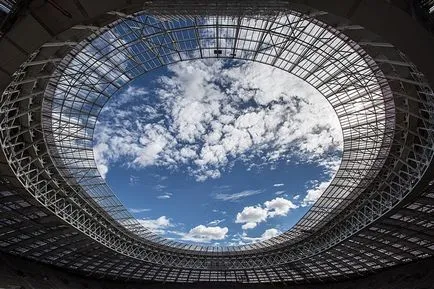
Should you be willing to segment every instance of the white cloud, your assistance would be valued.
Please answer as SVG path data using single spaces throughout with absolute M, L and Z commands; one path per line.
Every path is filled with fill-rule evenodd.
M 290 210 L 290 209 L 294 209 L 298 208 L 298 206 L 294 204 L 289 200 L 279 197 L 276 198 L 270 201 L 266 201 L 264 204 L 266 208 L 268 211 L 268 215 L 269 217 L 280 216 L 286 216 Z
M 165 193 L 161 195 L 159 195 L 155 198 L 160 199 L 169 199 L 171 198 L 173 194 L 168 192 Z
M 238 234 L 233 237 L 235 238 L 232 238 L 232 242 L 229 243 L 229 245 L 243 245 L 251 243 L 264 241 L 271 238 L 275 237 L 283 233 L 279 230 L 274 228 L 270 228 L 270 229 L 265 230 L 261 236 L 259 237 L 252 237 L 248 236 L 245 232 L 242 234 Z
M 117 160 L 122 155 L 129 155 L 128 150 L 130 137 L 132 135 L 128 127 L 130 124 L 127 119 L 132 115 L 132 110 L 123 110 L 121 105 L 127 105 L 136 97 L 144 95 L 148 93 L 142 87 L 129 86 L 124 92 L 117 95 L 109 105 L 104 106 L 102 113 L 107 115 L 109 119 L 109 123 L 106 123 L 103 119 L 103 123 L 97 122 L 97 128 L 94 136 L 96 143 L 93 148 L 96 164 L 99 171 L 102 177 L 105 178 L 109 169 L 109 164 Z M 118 124 L 123 124 L 123 129 L 117 132 L 110 126 L 114 123 L 110 123 L 113 119 Z M 125 136 L 129 138 L 123 141 L 121 137 L 122 133 L 126 133 Z M 117 151 L 119 147 L 124 149 Z M 112 137 L 116 137 L 113 140 Z
M 296 195 L 292 198 L 295 200 L 298 200 L 300 197 L 300 195 Z
M 208 227 L 203 225 L 198 225 L 190 230 L 188 233 L 184 234 L 181 238 L 183 240 L 197 242 L 207 243 L 214 240 L 221 240 L 225 239 L 228 232 L 228 228 L 226 227 L 212 226 Z
M 156 233 L 163 235 L 166 229 L 173 226 L 173 225 L 170 220 L 170 219 L 165 216 L 162 216 L 156 219 L 138 219 L 139 223 L 150 230 Z
M 342 137 L 338 119 L 328 103 L 318 92 L 297 78 L 277 69 L 251 62 L 239 62 L 233 67 L 225 67 L 224 62 L 213 60 L 201 60 L 174 64 L 169 67 L 170 77 L 164 76 L 158 79 L 159 86 L 151 96 L 144 88 L 130 87 L 114 102 L 107 105 L 96 126 L 94 151 L 97 167 L 105 178 L 112 164 L 121 161 L 129 166 L 138 168 L 152 166 L 164 167 L 171 170 L 182 169 L 199 181 L 216 178 L 229 171 L 237 160 L 248 164 L 253 157 L 258 157 L 262 161 L 255 166 L 273 168 L 278 161 L 291 161 L 295 156 L 301 160 L 324 166 L 331 179 L 341 160 L 334 155 L 341 150 Z M 237 214 L 237 221 L 245 230 L 253 228 L 268 218 L 287 214 L 295 204 L 275 200 L 273 204 L 279 203 L 280 207 L 272 208 L 272 204 L 259 206 L 259 210 L 266 211 L 265 217 L 249 221 L 244 210 Z M 300 205 L 305 206 L 313 204 L 323 192 L 330 182 L 324 181 L 308 189 Z M 225 190 L 214 194 L 214 198 L 225 201 L 234 201 L 262 192 L 255 189 L 231 194 Z M 157 199 L 171 199 L 172 193 L 161 193 Z M 283 187 L 284 183 L 274 183 L 275 188 Z M 275 195 L 283 195 L 284 191 L 277 191 Z
M 255 228 L 257 224 L 266 220 L 268 215 L 268 212 L 266 208 L 262 208 L 261 206 L 249 206 L 243 208 L 242 212 L 237 213 L 235 222 L 238 223 L 245 223 L 243 229 L 250 229 Z
M 332 178 L 337 170 L 338 170 L 341 163 L 341 161 L 340 157 L 334 156 L 329 156 L 323 159 L 318 162 L 318 165 L 323 167 L 326 169 L 325 173 L 327 174 L 329 178 Z
M 218 219 L 211 221 L 206 225 L 211 226 L 216 226 L 221 223 L 225 221 L 225 219 Z
M 316 180 L 312 182 L 314 184 L 307 190 L 306 194 L 301 203 L 301 206 L 309 206 L 315 203 L 327 189 L 332 181 L 333 177 L 335 173 L 338 169 L 340 165 L 340 159 L 337 157 L 329 157 L 319 162 L 319 165 L 325 168 L 325 173 L 327 178 L 325 180 L 321 181 Z M 295 201 L 297 199 L 294 197 Z
M 108 164 L 110 160 L 108 156 L 104 154 L 106 153 L 105 152 L 109 151 L 109 147 L 107 143 L 101 142 L 96 145 L 93 148 L 94 155 L 98 171 L 99 171 L 102 178 L 105 179 L 109 169 Z
M 215 194 L 214 198 L 219 200 L 228 201 L 234 201 L 254 195 L 259 194 L 263 192 L 262 190 L 246 190 L 238 193 L 230 194 L 219 193 Z
M 241 228 L 244 230 L 252 229 L 256 227 L 257 226 L 257 222 L 248 222 L 244 224 L 243 224 Z
M 187 232 L 177 231 L 178 230 L 168 229 L 179 226 L 181 224 L 173 224 L 171 220 L 165 216 L 162 216 L 156 219 L 138 219 L 139 223 L 151 231 L 160 235 L 166 236 L 172 234 L 180 236 L 177 239 L 188 241 L 204 243 L 208 243 L 215 240 L 221 240 L 225 239 L 229 230 L 227 227 L 221 227 L 213 224 L 218 224 L 224 221 L 224 219 L 220 220 L 215 220 L 209 223 L 208 226 L 203 225 L 199 225 L 191 229 Z
M 296 158 L 324 167 L 330 179 L 339 166 L 340 159 L 334 156 L 341 150 L 342 140 L 341 130 L 336 116 L 325 99 L 315 90 L 298 79 L 284 72 L 257 63 L 239 62 L 234 67 L 224 68 L 223 62 L 212 60 L 182 62 L 169 67 L 172 76 L 159 78 L 155 95 L 150 95 L 146 90 L 135 87 L 128 88 L 114 104 L 107 105 L 96 126 L 94 151 L 97 167 L 104 178 L 116 161 L 137 168 L 155 166 L 175 170 L 184 170 L 198 181 L 216 178 L 229 171 L 236 161 L 243 162 L 249 166 L 253 157 L 262 160 L 254 166 L 273 168 L 278 161 L 290 161 Z M 261 205 L 246 207 L 236 215 L 236 221 L 245 230 L 252 229 L 269 218 L 285 215 L 297 206 L 288 200 L 277 198 Z M 301 198 L 300 206 L 311 206 L 323 192 L 329 183 L 325 181 L 308 188 L 306 196 Z M 232 194 L 223 190 L 213 195 L 216 200 L 235 201 L 262 192 L 257 190 L 248 190 Z M 157 199 L 170 199 L 172 195 L 161 188 Z M 272 186 L 279 189 L 284 187 L 284 183 L 276 183 Z M 276 195 L 283 195 L 285 191 L 276 191 Z M 155 103 L 149 103 L 153 97 Z
M 319 198 L 331 183 L 331 179 L 319 183 L 312 188 L 308 190 L 306 195 L 302 201 L 301 205 L 304 206 L 308 206 L 314 204 Z
M 129 87 L 116 102 L 107 105 L 96 127 L 94 153 L 100 173 L 105 177 L 111 164 L 121 160 L 134 167 L 161 166 L 175 170 L 188 167 L 188 173 L 200 181 L 219 177 L 232 166 L 236 159 L 247 163 L 252 156 L 261 156 L 262 163 L 257 165 L 273 167 L 278 160 L 289 160 L 294 154 L 304 160 L 318 163 L 326 159 L 329 153 L 341 149 L 342 139 L 340 127 L 336 116 L 327 101 L 314 89 L 297 78 L 277 69 L 251 62 L 239 62 L 232 67 L 225 66 L 224 62 L 216 60 L 199 60 L 187 62 L 182 62 L 169 66 L 171 77 L 163 76 L 157 82 L 159 86 L 155 91 L 155 95 L 151 95 L 143 88 Z M 150 105 L 151 98 L 155 102 Z
M 129 208 L 128 210 L 132 213 L 139 213 L 151 211 L 151 209 L 147 208 Z
M 252 229 L 256 227 L 258 223 L 265 222 L 268 218 L 272 218 L 278 216 L 286 216 L 291 209 L 295 209 L 300 206 L 296 205 L 289 200 L 277 196 L 277 198 L 267 201 L 262 205 L 244 207 L 241 212 L 237 213 L 235 223 L 243 223 L 242 228 L 244 230 Z
M 274 228 L 270 228 L 272 229 L 268 229 L 261 235 L 261 239 L 263 240 L 270 239 L 270 238 L 278 236 L 280 233 L 281 235 L 281 231 L 278 230 Z

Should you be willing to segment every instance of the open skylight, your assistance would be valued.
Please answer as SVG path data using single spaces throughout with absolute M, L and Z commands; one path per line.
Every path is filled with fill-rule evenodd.
M 177 63 L 150 73 L 136 80 L 117 93 L 103 109 L 96 125 L 94 152 L 99 171 L 119 197 L 142 224 L 165 237 L 177 240 L 217 245 L 239 245 L 269 238 L 289 229 L 308 209 L 327 187 L 339 166 L 342 147 L 342 135 L 338 119 L 332 107 L 320 93 L 303 81 L 277 68 L 254 62 L 209 59 Z
M 280 15 L 249 17 L 182 17 L 170 19 L 140 14 L 124 18 L 79 44 L 69 56 L 63 59 L 57 77 L 46 92 L 45 110 L 51 113 L 44 123 L 54 159 L 72 185 L 90 197 L 121 225 L 146 239 L 177 247 L 202 250 L 201 246 L 183 244 L 172 240 L 198 243 L 231 245 L 248 244 L 237 249 L 257 248 L 294 240 L 308 235 L 341 211 L 362 192 L 381 168 L 390 145 L 393 126 L 391 95 L 383 76 L 371 58 L 355 43 L 339 32 L 305 15 L 294 12 Z M 192 194 L 192 190 L 179 194 L 173 190 L 183 186 L 175 181 L 182 179 L 196 185 L 200 195 L 224 202 L 243 196 L 247 202 L 232 210 L 232 217 L 216 216 L 198 220 L 191 217 L 178 230 L 174 223 L 178 222 L 164 203 L 158 213 L 152 208 L 121 197 L 131 188 L 121 185 L 116 179 L 108 180 L 115 193 L 128 204 L 126 208 L 106 185 L 105 176 L 126 174 L 132 183 L 138 183 L 144 175 L 156 174 L 164 178 L 170 172 L 174 187 L 168 190 L 162 180 L 157 184 L 161 190 L 152 200 L 175 200 L 176 196 Z M 283 170 L 292 163 L 291 171 L 300 174 L 298 189 L 278 190 L 280 184 L 293 185 Z M 237 176 L 242 171 L 244 186 L 226 191 L 213 191 L 213 187 L 234 185 L 225 178 Z M 231 237 L 230 224 L 238 229 L 239 238 Z M 250 245 L 254 241 L 276 236 L 282 231 L 280 237 Z M 270 221 L 285 220 L 286 223 L 264 226 Z M 294 225 L 307 207 L 313 204 L 312 208 Z M 147 188 L 148 194 L 134 193 L 151 197 L 152 189 Z M 142 171 L 138 177 L 128 170 Z M 243 233 L 261 229 L 251 236 Z M 156 237 L 154 232 L 161 233 L 165 238 Z M 207 207 L 208 212 L 222 209 Z M 195 204 L 207 204 L 204 198 Z M 336 178 L 330 178 L 338 167 Z M 292 211 L 295 215 L 283 219 Z M 257 219 L 248 218 L 253 212 Z M 279 210 L 278 205 L 289 209 Z M 343 158 L 339 167 L 339 155 Z M 263 185 L 254 185 L 254 180 Z

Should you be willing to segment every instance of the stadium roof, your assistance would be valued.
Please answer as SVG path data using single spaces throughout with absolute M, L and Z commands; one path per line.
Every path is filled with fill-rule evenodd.
M 100 11 L 93 7 L 47 5 L 17 23 L 1 40 L 0 45 L 20 66 L 4 64 L 3 75 L 11 69 L 10 80 L 2 95 L 0 135 L 2 140 L 0 250 L 67 268 L 98 275 L 133 279 L 190 282 L 196 281 L 291 282 L 340 278 L 431 256 L 434 248 L 432 227 L 433 197 L 433 93 L 430 87 L 434 74 L 422 63 L 412 63 L 414 50 L 396 46 L 360 25 L 320 9 L 274 1 L 265 4 L 253 1 L 204 2 L 200 5 L 191 1 L 179 1 L 170 5 L 162 0 L 139 5 L 121 6 L 109 11 Z M 201 58 L 241 59 L 269 64 L 301 78 L 322 93 L 334 108 L 342 127 L 344 144 L 341 166 L 330 186 L 304 217 L 288 232 L 264 242 L 236 247 L 212 247 L 178 243 L 155 236 L 135 220 L 125 209 L 98 173 L 93 154 L 93 131 L 99 112 L 114 93 L 130 81 L 152 70 L 175 62 Z M 33 24 L 42 22 L 36 15 L 48 15 L 58 13 L 78 18 L 75 23 L 63 22 L 61 31 L 53 32 L 41 25 L 41 30 L 21 44 L 31 47 L 19 50 L 11 39 L 20 36 Z

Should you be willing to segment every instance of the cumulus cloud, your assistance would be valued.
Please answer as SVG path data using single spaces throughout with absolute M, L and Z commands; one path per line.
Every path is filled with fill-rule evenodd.
M 241 228 L 244 230 L 252 229 L 256 227 L 258 222 L 248 222 L 244 224 L 243 224 Z
M 210 241 L 217 240 L 221 240 L 225 239 L 228 232 L 228 227 L 210 226 L 208 227 L 203 225 L 199 225 L 189 230 L 189 232 L 185 234 L 180 238 L 183 240 L 196 242 L 209 243 Z
M 266 208 L 262 208 L 261 206 L 247 206 L 249 207 L 244 207 L 242 211 L 238 213 L 237 213 L 235 222 L 238 223 L 246 223 L 243 225 L 243 229 L 251 229 L 255 228 L 257 224 L 266 220 L 268 215 L 268 212 Z
M 229 245 L 242 245 L 249 244 L 251 243 L 264 241 L 277 236 L 281 234 L 282 233 L 279 229 L 271 228 L 266 230 L 258 237 L 249 237 L 245 231 L 243 234 L 238 234 L 233 237 L 229 243 Z
M 237 61 L 231 67 L 219 60 L 199 60 L 177 63 L 168 67 L 169 75 L 158 78 L 155 93 L 151 95 L 145 89 L 130 87 L 120 95 L 118 100 L 106 106 L 96 127 L 94 153 L 100 173 L 105 176 L 109 170 L 110 165 L 120 160 L 134 167 L 162 166 L 174 170 L 187 167 L 187 172 L 198 181 L 218 178 L 233 165 L 235 161 L 249 162 L 251 158 L 257 156 L 262 161 L 257 165 L 272 167 L 278 160 L 289 160 L 295 155 L 304 160 L 318 163 L 325 159 L 328 153 L 340 149 L 342 142 L 340 127 L 336 116 L 327 102 L 317 91 L 297 78 L 277 69 L 257 63 Z
M 295 209 L 300 206 L 296 205 L 289 200 L 279 197 L 272 200 L 267 201 L 262 205 L 244 207 L 243 210 L 236 215 L 235 223 L 242 223 L 242 229 L 246 230 L 255 228 L 258 224 L 267 220 L 267 218 L 272 218 L 278 216 L 286 216 L 291 209 Z
M 151 95 L 146 89 L 133 86 L 128 87 L 124 92 L 114 97 L 112 102 L 105 106 L 97 124 L 94 135 L 94 155 L 100 173 L 105 178 L 111 166 L 118 162 L 131 167 L 140 168 L 154 166 L 176 171 L 182 169 L 198 181 L 219 178 L 224 172 L 229 172 L 236 162 L 243 162 L 250 167 L 251 161 L 255 157 L 255 166 L 272 168 L 280 161 L 291 161 L 294 157 L 324 167 L 332 176 L 341 161 L 335 157 L 342 147 L 342 136 L 337 117 L 325 99 L 315 90 L 297 78 L 279 70 L 256 63 L 238 61 L 228 66 L 223 61 L 209 60 L 190 61 L 170 65 L 168 75 L 157 79 L 157 87 Z M 236 221 L 245 230 L 252 229 L 267 219 L 287 214 L 296 205 L 276 198 L 265 204 L 247 207 L 237 214 Z M 307 190 L 306 196 L 301 198 L 300 206 L 311 206 L 324 191 L 329 181 L 316 183 Z M 216 200 L 235 201 L 262 192 L 257 190 L 249 190 L 231 194 L 224 190 L 213 195 Z M 173 196 L 161 188 L 157 199 L 169 199 Z M 273 187 L 282 188 L 284 183 L 275 183 Z M 284 191 L 277 191 L 275 195 L 281 195 Z
M 219 193 L 215 194 L 214 198 L 218 200 L 229 201 L 235 201 L 240 199 L 245 198 L 250 196 L 259 194 L 263 192 L 262 190 L 246 190 L 241 192 L 232 194 Z
M 279 216 L 286 216 L 290 210 L 290 209 L 294 209 L 298 208 L 298 206 L 294 204 L 289 200 L 279 197 L 276 198 L 270 201 L 266 201 L 264 204 L 266 209 L 267 209 L 269 218 L 270 217 Z
M 99 171 L 102 178 L 105 179 L 108 172 L 110 159 L 108 155 L 105 153 L 109 151 L 109 147 L 108 144 L 104 142 L 99 142 L 101 143 L 96 144 L 93 148 L 94 155 L 98 171 Z
M 278 236 L 280 233 L 281 235 L 281 231 L 278 230 L 274 228 L 270 228 L 272 229 L 268 229 L 261 235 L 261 239 L 263 240 L 270 239 L 270 238 Z
M 165 216 L 162 216 L 156 219 L 138 219 L 139 223 L 146 228 L 155 233 L 162 235 L 165 233 L 165 229 L 166 229 L 173 226 L 170 219 Z
M 209 222 L 208 225 L 199 225 L 193 228 L 186 232 L 175 230 L 180 224 L 172 223 L 172 220 L 165 216 L 162 216 L 156 219 L 138 219 L 139 223 L 151 231 L 160 235 L 166 236 L 170 236 L 171 234 L 179 236 L 175 239 L 181 240 L 202 243 L 208 243 L 212 241 L 217 241 L 225 239 L 229 230 L 227 227 L 216 226 L 225 220 L 223 219 L 219 220 L 219 219 Z
M 103 116 L 97 124 L 97 128 L 94 135 L 96 143 L 93 148 L 93 150 L 97 167 L 102 177 L 105 178 L 108 172 L 110 164 L 118 160 L 120 156 L 129 156 L 134 155 L 138 148 L 137 146 L 132 146 L 132 141 L 134 137 L 134 134 L 131 130 L 131 121 L 129 118 L 134 114 L 132 110 L 123 109 L 123 105 L 128 106 L 135 97 L 143 96 L 147 94 L 144 88 L 132 86 L 130 86 L 123 92 L 116 96 L 110 104 L 105 106 L 102 111 L 102 115 L 108 115 L 106 120 Z M 129 151 L 129 149 L 134 149 L 133 151 Z

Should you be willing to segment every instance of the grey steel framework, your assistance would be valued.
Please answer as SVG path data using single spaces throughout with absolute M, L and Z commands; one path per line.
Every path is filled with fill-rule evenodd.
M 161 0 L 152 6 L 131 8 L 128 12 L 114 11 L 98 17 L 114 21 L 108 25 L 82 24 L 74 26 L 34 51 L 15 73 L 1 100 L 0 134 L 3 154 L 1 192 L 0 248 L 5 251 L 91 274 L 120 278 L 185 282 L 203 281 L 292 282 L 322 281 L 359 274 L 432 255 L 434 248 L 433 225 L 434 197 L 432 176 L 434 95 L 425 77 L 401 51 L 364 28 L 324 12 L 299 6 L 289 8 L 277 0 L 262 6 L 254 2 L 223 2 L 222 7 L 182 1 L 173 7 Z M 308 82 L 327 98 L 338 116 L 343 130 L 344 146 L 341 166 L 328 189 L 296 226 L 282 235 L 260 243 L 235 247 L 207 247 L 173 242 L 154 235 L 136 221 L 116 198 L 100 176 L 94 161 L 92 134 L 99 112 L 114 93 L 128 82 L 153 69 L 176 62 L 201 58 L 222 58 L 262 62 L 291 73 Z
M 212 57 L 249 60 L 265 63 L 292 73 L 314 86 L 329 100 L 339 117 L 343 131 L 345 147 L 343 154 L 342 166 L 333 182 L 308 214 L 286 235 L 260 244 L 250 245 L 232 250 L 257 248 L 287 241 L 319 226 L 335 215 L 366 188 L 376 176 L 383 165 L 392 141 L 394 117 L 391 93 L 384 76 L 372 60 L 355 44 L 333 29 L 327 29 L 306 16 L 288 12 L 283 15 L 244 18 L 214 17 L 185 17 L 162 21 L 155 17 L 145 15 L 131 16 L 121 15 L 122 19 L 109 27 L 105 32 L 80 43 L 68 56 L 63 59 L 54 73 L 44 97 L 42 121 L 46 140 L 57 167 L 62 169 L 63 177 L 77 185 L 76 190 L 84 189 L 83 195 L 88 194 L 115 219 L 135 232 L 140 226 L 114 196 L 99 174 L 93 156 L 93 130 L 101 110 L 113 93 L 130 81 L 151 70 L 173 62 Z M 172 242 L 171 245 L 200 251 L 229 250 L 225 248 L 200 247 Z

